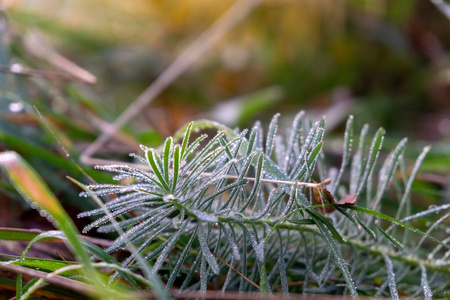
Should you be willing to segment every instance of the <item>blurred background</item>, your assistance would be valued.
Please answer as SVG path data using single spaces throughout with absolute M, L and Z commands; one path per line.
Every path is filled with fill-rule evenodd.
M 394 147 L 401 137 L 408 137 L 410 142 L 405 156 L 414 160 L 424 145 L 433 144 L 433 149 L 422 168 L 422 176 L 415 186 L 418 208 L 449 201 L 450 171 L 450 7 L 445 1 L 433 0 L 268 0 L 259 2 L 245 17 L 218 39 L 214 45 L 124 127 L 114 138 L 117 142 L 105 144 L 97 155 L 127 161 L 129 152 L 137 152 L 139 142 L 154 148 L 184 124 L 199 118 L 213 119 L 232 127 L 246 128 L 260 119 L 266 126 L 275 112 L 282 113 L 282 123 L 287 126 L 298 111 L 303 110 L 313 119 L 326 114 L 328 128 L 326 150 L 335 161 L 330 163 L 339 166 L 342 149 L 343 129 L 348 115 L 354 114 L 357 132 L 365 122 L 370 124 L 372 133 L 381 126 L 387 130 L 386 152 Z M 181 1 L 117 0 L 99 1 L 3 0 L 0 22 L 0 111 L 0 149 L 18 150 L 38 171 L 69 210 L 75 213 L 93 205 L 79 200 L 78 191 L 63 178 L 68 175 L 79 179 L 83 177 L 77 166 L 79 154 L 112 122 L 195 40 L 233 5 L 235 1 L 189 0 Z M 0 219 L 3 226 L 29 221 L 17 202 L 7 200 L 20 198 L 3 178 L 0 189 L 10 209 Z M 109 181 L 110 177 L 86 167 L 87 172 L 98 181 Z M 71 160 L 62 149 L 61 144 L 69 153 Z

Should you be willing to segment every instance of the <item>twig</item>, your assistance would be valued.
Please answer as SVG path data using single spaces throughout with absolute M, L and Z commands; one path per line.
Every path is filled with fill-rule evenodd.
M 59 69 L 69 74 L 73 77 L 85 83 L 91 84 L 95 84 L 97 82 L 97 78 L 92 74 L 88 71 L 84 69 L 60 54 L 47 43 L 42 42 L 43 37 L 35 33 L 27 35 L 24 40 L 25 46 L 29 52 L 33 55 L 45 59 L 49 63 Z
M 294 185 L 313 188 L 320 188 L 327 184 L 331 183 L 331 178 L 328 178 L 319 183 L 313 182 L 286 181 L 283 180 L 269 179 L 262 178 L 258 181 L 266 183 L 280 184 L 289 185 Z M 116 165 L 125 166 L 142 170 L 147 171 L 152 171 L 151 167 L 146 165 L 131 163 L 126 163 L 119 161 L 102 159 L 98 158 L 90 158 L 92 164 L 100 166 L 105 165 L 109 166 Z M 257 178 L 251 177 L 244 177 L 240 179 L 246 180 L 251 182 L 255 182 Z M 214 173 L 204 172 L 200 174 L 203 177 L 212 177 Z M 229 179 L 239 179 L 239 177 L 235 175 L 226 175 L 225 177 Z M 192 172 L 187 171 L 184 175 L 188 175 Z
M 47 71 L 34 69 L 26 68 L 18 64 L 14 64 L 10 66 L 0 66 L 0 72 L 5 73 L 24 76 L 35 77 L 45 78 L 51 80 L 74 81 L 79 81 L 85 83 L 91 84 L 96 83 L 91 81 L 86 81 L 86 79 L 68 73 L 64 73 L 52 71 Z
M 114 122 L 112 126 L 105 128 L 107 129 L 81 154 L 80 161 L 86 164 L 93 164 L 92 157 L 108 140 L 112 134 L 122 127 L 160 94 L 177 78 L 189 67 L 200 58 L 226 33 L 240 21 L 246 17 L 262 0 L 242 0 L 237 2 L 229 9 L 204 32 L 173 61 L 158 78 L 131 103 L 127 108 Z
M 234 267 L 232 266 L 222 258 L 220 256 L 213 252 L 211 252 L 213 255 L 215 257 L 233 271 L 243 278 L 253 286 L 259 290 L 260 288 L 260 286 L 254 282 L 249 278 L 242 273 Z
M 91 296 L 98 295 L 94 287 L 75 280 L 60 276 L 56 277 L 51 276 L 50 277 L 48 273 L 27 268 L 10 264 L 4 262 L 0 262 L 0 268 L 11 272 L 24 274 L 36 278 L 42 278 L 46 281 L 50 283 L 55 284 L 84 295 Z
M 28 239 L 20 237 L 20 233 L 29 234 L 35 234 L 36 236 L 44 232 L 45 231 L 43 231 L 39 229 L 22 229 L 18 228 L 0 227 L 0 231 L 5 232 L 9 231 L 10 232 L 16 234 L 15 238 L 14 239 L 10 239 L 3 237 L 2 236 L 2 240 L 28 241 Z M 97 238 L 86 236 L 79 236 L 83 239 L 99 246 L 105 247 L 109 247 L 114 243 L 109 240 Z M 42 240 L 42 242 L 53 242 L 62 241 L 61 239 L 57 238 L 50 238 L 48 239 Z

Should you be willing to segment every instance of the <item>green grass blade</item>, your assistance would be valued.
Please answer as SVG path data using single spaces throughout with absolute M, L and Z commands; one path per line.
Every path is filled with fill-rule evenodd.
M 162 299 L 169 299 L 164 290 L 163 286 L 158 277 L 154 275 L 150 266 L 139 253 L 135 246 L 131 243 L 113 217 L 111 217 L 110 222 L 114 225 L 116 230 L 119 234 L 125 241 L 126 245 L 134 255 L 142 271 L 145 275 L 151 282 L 154 289 L 157 295 Z M 99 198 L 88 188 L 83 184 L 75 180 L 76 179 L 68 178 L 73 182 L 89 194 L 89 195 L 96 203 L 100 207 L 105 211 L 105 214 L 111 216 L 111 212 L 110 212 Z
M 67 238 L 77 258 L 84 264 L 87 275 L 98 288 L 99 292 L 103 292 L 103 283 L 95 269 L 91 266 L 90 259 L 79 237 L 79 233 L 71 219 L 66 213 L 59 202 L 48 188 L 40 177 L 25 160 L 23 160 L 16 152 L 2 152 L 0 155 L 0 166 L 9 178 L 11 182 L 22 196 L 28 201 L 36 205 L 47 214 L 54 221 L 54 225 L 62 230 Z
M 4 240 L 25 241 L 30 241 L 34 238 L 41 233 L 41 230 L 33 229 L 26 229 L 10 228 L 0 227 L 0 240 Z

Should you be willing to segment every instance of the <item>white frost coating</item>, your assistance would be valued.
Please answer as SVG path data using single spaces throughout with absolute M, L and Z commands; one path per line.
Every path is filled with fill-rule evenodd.
M 239 253 L 239 249 L 237 245 L 233 239 L 230 233 L 223 223 L 222 225 L 222 223 L 219 224 L 223 231 L 225 236 L 230 244 L 230 245 L 232 249 L 232 260 L 234 263 L 234 260 L 241 260 L 241 257 Z
M 231 282 L 232 276 L 234 273 L 233 269 L 235 266 L 235 260 L 233 255 L 231 258 L 230 266 L 227 273 L 225 281 L 222 286 L 222 292 L 223 294 L 226 290 L 230 282 Z
M 211 268 L 214 273 L 217 274 L 219 273 L 219 267 L 216 260 L 212 254 L 209 249 L 208 244 L 203 232 L 203 227 L 200 223 L 199 227 L 198 234 L 197 232 L 199 242 L 202 252 L 203 256 L 207 261 Z
M 430 300 L 433 298 L 433 294 L 429 285 L 427 277 L 427 272 L 425 267 L 421 264 L 420 266 L 421 270 L 421 283 L 424 293 L 424 299 L 426 300 Z
M 435 213 L 437 213 L 442 210 L 450 209 L 450 204 L 444 204 L 446 205 L 437 206 L 432 208 L 413 215 L 407 217 L 401 220 L 401 222 L 407 222 L 416 219 L 421 218 L 428 215 Z
M 281 255 L 280 254 L 278 261 L 279 259 L 279 265 L 280 279 L 282 287 L 282 293 L 285 294 L 289 294 L 289 288 L 288 281 L 286 273 L 286 267 L 284 255 L 285 254 Z
M 201 260 L 200 273 L 200 293 L 205 293 L 207 289 L 207 285 L 208 279 L 207 281 L 208 275 L 208 274 L 206 266 L 206 261 L 204 255 Z
M 170 240 L 164 248 L 159 256 L 156 261 L 152 269 L 153 274 L 156 274 L 162 266 L 164 262 L 164 261 L 176 243 L 187 224 L 187 222 L 186 222 L 183 227 L 176 232 L 171 238 Z
M 390 259 L 387 255 L 383 253 L 383 256 L 386 264 L 387 270 L 388 279 L 390 292 L 392 300 L 393 299 L 399 299 L 399 295 L 397 290 L 396 285 L 395 273 L 393 269 L 393 265 L 391 260 Z
M 218 222 L 218 217 L 212 214 L 197 210 L 191 210 L 191 211 L 199 220 L 207 222 L 214 222 L 214 223 Z

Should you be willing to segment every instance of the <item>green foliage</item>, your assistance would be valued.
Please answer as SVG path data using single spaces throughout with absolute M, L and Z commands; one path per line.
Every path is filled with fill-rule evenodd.
M 206 292 L 208 285 L 223 291 L 259 291 L 263 293 L 287 293 L 291 292 L 340 294 L 390 296 L 397 299 L 401 295 L 425 296 L 442 295 L 449 287 L 448 241 L 441 238 L 448 233 L 448 212 L 425 232 L 410 223 L 420 217 L 448 211 L 450 205 L 435 206 L 414 215 L 403 209 L 409 207 L 411 184 L 429 148 L 424 148 L 408 181 L 399 167 L 403 162 L 406 139 L 401 141 L 379 168 L 377 162 L 383 144 L 384 130 L 379 129 L 367 148 L 368 125 L 363 127 L 356 152 L 351 154 L 353 135 L 353 118 L 349 117 L 345 134 L 342 166 L 338 172 L 328 171 L 323 150 L 325 120 L 312 123 L 301 112 L 296 117 L 286 139 L 278 133 L 278 114 L 273 117 L 266 136 L 258 123 L 249 131 L 233 130 L 217 123 L 206 121 L 192 122 L 182 131 L 167 139 L 159 150 L 141 146 L 144 156 L 132 155 L 143 167 L 136 168 L 125 165 L 103 165 L 96 168 L 114 173 L 118 184 L 91 184 L 82 196 L 102 196 L 105 200 L 105 207 L 81 213 L 80 217 L 101 216 L 85 228 L 84 233 L 94 228 L 103 233 L 119 231 L 119 236 L 105 252 L 111 253 L 133 244 L 138 248 L 121 262 L 121 268 L 134 269 L 141 256 L 152 265 L 152 274 L 157 274 L 166 284 L 166 291 L 176 288 Z M 387 188 L 399 172 L 406 180 L 397 184 L 399 198 L 398 212 L 395 218 L 380 212 Z M 341 206 L 321 196 L 318 204 L 313 189 L 326 190 L 325 183 L 314 184 L 314 180 L 321 182 L 329 177 L 332 181 L 327 195 L 337 199 L 349 193 L 357 196 L 356 205 Z M 205 128 L 217 128 L 217 134 L 210 138 L 197 132 Z M 335 212 L 322 214 L 322 206 L 334 208 Z M 112 278 L 119 278 L 121 274 L 116 273 Z M 291 282 L 302 282 L 291 286 Z M 389 223 L 380 223 L 380 219 Z

